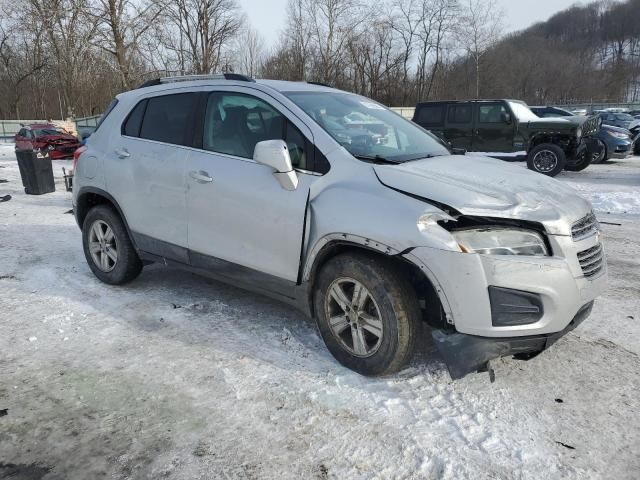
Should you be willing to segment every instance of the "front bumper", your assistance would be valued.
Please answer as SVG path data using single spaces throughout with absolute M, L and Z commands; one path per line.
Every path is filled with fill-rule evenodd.
M 609 147 L 610 154 L 610 158 L 619 159 L 623 159 L 633 155 L 634 149 L 634 141 L 626 140 L 617 140 Z
M 419 247 L 406 254 L 405 258 L 420 267 L 433 284 L 439 296 L 450 330 L 433 333 L 435 340 L 452 370 L 452 376 L 476 370 L 492 358 L 517 353 L 536 353 L 542 351 L 588 316 L 595 298 L 605 290 L 607 282 L 607 268 L 599 233 L 577 240 L 567 235 L 547 235 L 554 256 L 504 256 L 474 254 Z M 512 322 L 497 321 L 495 303 L 492 311 L 491 292 L 498 290 L 530 294 L 539 308 L 527 323 L 520 321 L 523 316 Z M 507 308 L 530 309 L 531 305 L 505 302 Z M 595 272 L 591 261 L 599 251 L 601 260 Z
M 548 348 L 558 340 L 581 324 L 592 312 L 594 300 L 583 305 L 566 327 L 561 331 L 557 333 L 520 337 L 495 338 L 474 336 L 457 333 L 448 333 L 441 330 L 432 330 L 434 343 L 443 357 L 453 380 L 459 379 L 470 373 L 486 368 L 488 361 L 501 357 L 515 355 L 522 359 L 530 359 Z
M 578 255 L 600 245 L 599 235 L 594 235 L 575 242 L 570 236 L 550 235 L 548 237 L 554 256 L 540 256 L 480 255 L 422 247 L 416 248 L 404 257 L 421 268 L 430 279 L 438 292 L 448 321 L 459 333 L 487 337 L 506 337 L 548 334 L 562 331 L 583 305 L 593 300 L 605 290 L 607 281 L 606 259 L 602 260 L 601 268 L 594 274 L 587 276 L 583 273 Z M 489 291 L 489 286 L 535 294 L 540 299 L 543 314 L 536 322 L 522 325 L 494 326 Z
M 49 150 L 49 155 L 52 160 L 73 158 L 72 157 L 75 151 L 82 145 L 80 144 L 64 144 L 60 145 L 55 145 L 53 150 Z

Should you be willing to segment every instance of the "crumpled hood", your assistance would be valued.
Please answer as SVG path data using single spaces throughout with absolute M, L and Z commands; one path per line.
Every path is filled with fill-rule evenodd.
M 381 183 L 391 188 L 429 200 L 447 205 L 465 215 L 484 216 L 542 222 L 550 234 L 570 235 L 571 224 L 586 215 L 591 209 L 591 203 L 579 196 L 571 187 L 557 180 L 499 160 L 484 157 L 458 156 L 443 156 L 414 161 L 398 165 L 376 165 L 374 169 Z

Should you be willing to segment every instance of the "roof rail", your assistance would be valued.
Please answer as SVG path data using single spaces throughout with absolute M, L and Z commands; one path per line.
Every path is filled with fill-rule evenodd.
M 315 81 L 306 81 L 306 83 L 314 85 L 322 86 L 330 88 L 334 88 L 333 86 L 326 83 Z
M 250 82 L 256 82 L 253 78 L 245 75 L 233 73 L 224 73 L 220 74 L 196 74 L 192 75 L 170 76 L 153 79 L 145 82 L 137 88 L 142 88 L 164 84 L 185 81 L 210 80 L 230 80 Z

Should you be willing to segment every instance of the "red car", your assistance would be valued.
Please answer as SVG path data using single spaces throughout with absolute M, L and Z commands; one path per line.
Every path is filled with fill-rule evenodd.
M 53 160 L 71 158 L 76 150 L 81 146 L 81 142 L 74 136 L 51 124 L 33 124 L 22 127 L 15 137 L 15 146 L 16 152 L 25 151 L 35 151 L 47 155 Z

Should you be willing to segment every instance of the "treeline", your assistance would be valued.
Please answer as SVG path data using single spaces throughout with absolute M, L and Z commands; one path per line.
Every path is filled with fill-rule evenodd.
M 526 30 L 504 37 L 488 51 L 483 60 L 483 80 L 481 93 L 483 97 L 506 97 L 526 100 L 529 104 L 574 103 L 640 102 L 640 0 L 628 0 L 623 2 L 600 1 L 584 6 L 574 6 L 555 15 L 547 21 L 534 25 Z M 446 80 L 447 90 L 444 94 L 453 97 L 472 96 L 473 90 L 469 77 L 475 68 L 470 58 L 460 57 L 447 66 Z
M 0 118 L 43 118 L 93 115 L 101 112 L 114 94 L 134 87 L 149 78 L 169 74 L 235 71 L 257 77 L 324 82 L 377 99 L 387 105 L 410 106 L 421 100 L 441 98 L 494 97 L 521 98 L 533 103 L 599 100 L 632 101 L 640 98 L 640 0 L 615 3 L 602 0 L 586 6 L 575 6 L 521 32 L 502 37 L 503 14 L 493 0 L 289 0 L 279 41 L 269 50 L 235 0 L 3 0 L 0 22 Z

